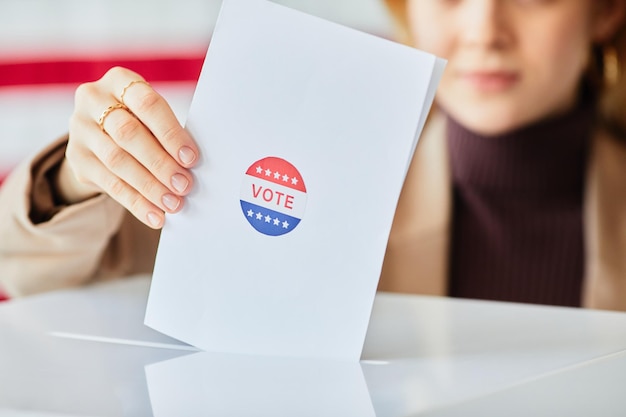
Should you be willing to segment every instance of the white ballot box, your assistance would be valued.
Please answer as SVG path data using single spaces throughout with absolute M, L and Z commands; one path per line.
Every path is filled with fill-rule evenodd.
M 146 325 L 207 351 L 295 357 L 331 358 L 357 361 L 360 357 L 393 216 L 404 178 L 445 63 L 433 55 L 344 27 L 265 0 L 224 0 L 185 126 L 198 144 L 202 159 L 194 170 L 195 187 L 182 212 L 168 217 L 160 241 L 146 315 Z

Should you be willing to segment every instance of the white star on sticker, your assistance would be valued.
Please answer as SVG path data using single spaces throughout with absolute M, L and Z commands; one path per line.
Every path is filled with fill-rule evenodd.
M 282 176 L 283 181 L 285 182 L 289 181 L 289 176 L 285 174 L 285 175 Z
M 277 179 L 279 179 L 281 175 L 280 174 L 277 170 L 274 174 L 274 178 Z
M 291 182 L 294 186 L 295 185 L 298 183 L 298 179 L 295 177 L 294 176 L 291 180 Z
M 254 213 L 250 208 L 247 213 L 248 217 L 252 217 L 254 214 Z
M 265 222 L 270 223 L 272 219 L 271 216 L 267 215 L 265 217 Z
M 256 219 L 259 220 L 261 220 L 263 216 L 262 215 L 259 211 L 256 215 Z
M 288 228 L 289 227 L 289 223 L 287 221 L 283 221 L 282 223 L 282 227 L 284 228 Z
M 278 218 L 274 218 L 273 221 L 274 225 L 277 226 L 280 224 L 280 220 Z
M 259 174 L 261 174 L 263 170 L 261 166 L 257 166 L 256 168 L 256 172 Z
M 272 172 L 270 169 L 266 169 L 265 171 L 265 175 L 267 176 L 271 176 Z

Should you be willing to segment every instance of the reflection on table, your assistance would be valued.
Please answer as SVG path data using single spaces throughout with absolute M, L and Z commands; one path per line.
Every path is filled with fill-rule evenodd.
M 181 415 L 310 416 L 375 416 L 570 415 L 618 416 L 626 414 L 626 402 L 620 388 L 626 384 L 626 314 L 578 309 L 386 294 L 377 295 L 361 362 L 357 363 L 232 355 L 202 352 L 143 326 L 143 317 L 150 278 L 136 277 L 74 290 L 55 292 L 0 305 L 0 415 L 157 416 Z

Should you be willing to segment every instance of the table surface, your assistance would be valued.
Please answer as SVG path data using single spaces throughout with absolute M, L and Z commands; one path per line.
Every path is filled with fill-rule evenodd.
M 626 313 L 432 297 L 378 293 L 360 363 L 247 356 L 202 352 L 142 325 L 150 278 L 142 276 L 71 290 L 55 292 L 0 304 L 0 416 L 190 416 L 199 415 L 234 416 L 505 416 L 626 416 Z

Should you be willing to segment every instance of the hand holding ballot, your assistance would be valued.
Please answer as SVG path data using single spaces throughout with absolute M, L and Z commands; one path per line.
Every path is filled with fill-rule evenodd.
M 138 74 L 123 68 L 116 67 L 110 70 L 98 81 L 82 85 L 76 92 L 76 108 L 71 120 L 66 158 L 62 163 L 56 178 L 57 192 L 63 201 L 72 204 L 86 199 L 98 193 L 106 193 L 132 213 L 140 221 L 152 228 L 160 228 L 164 221 L 164 213 L 174 213 L 180 211 L 184 204 L 184 197 L 192 190 L 193 178 L 189 170 L 198 160 L 198 150 L 192 138 L 181 126 L 166 101 Z

